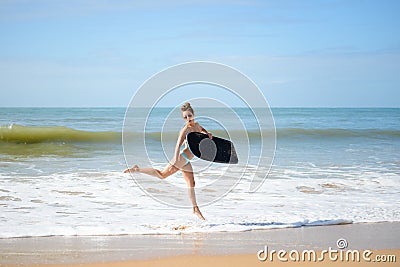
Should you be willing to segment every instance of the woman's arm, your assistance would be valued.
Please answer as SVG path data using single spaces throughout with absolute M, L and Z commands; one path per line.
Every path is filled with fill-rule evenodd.
M 212 134 L 206 130 L 206 129 L 199 125 L 201 129 L 201 131 L 200 132 L 208 135 L 209 138 L 212 139 Z
M 179 136 L 176 144 L 174 156 L 173 160 L 172 165 L 175 165 L 178 160 L 180 151 L 180 148 L 183 143 L 185 139 L 185 136 L 186 128 L 184 128 L 180 131 Z

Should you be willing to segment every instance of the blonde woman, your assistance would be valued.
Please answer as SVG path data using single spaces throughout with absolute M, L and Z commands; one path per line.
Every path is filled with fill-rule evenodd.
M 181 108 L 182 117 L 186 122 L 185 126 L 181 130 L 176 144 L 174 156 L 170 163 L 162 170 L 151 168 L 141 168 L 135 164 L 132 168 L 125 169 L 124 173 L 133 172 L 143 173 L 154 176 L 159 178 L 164 179 L 180 170 L 182 173 L 188 187 L 190 199 L 193 206 L 193 213 L 197 215 L 200 219 L 205 220 L 197 204 L 194 190 L 195 184 L 193 170 L 190 161 L 194 156 L 190 151 L 187 144 L 186 139 L 187 134 L 191 132 L 201 132 L 207 134 L 211 139 L 213 135 L 203 128 L 199 123 L 195 122 L 194 111 L 190 104 L 191 103 L 185 103 Z M 182 144 L 185 147 L 181 150 Z

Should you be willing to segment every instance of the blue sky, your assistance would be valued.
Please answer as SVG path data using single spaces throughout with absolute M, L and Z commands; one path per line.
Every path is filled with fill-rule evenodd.
M 195 60 L 219 62 L 237 68 L 248 76 L 259 86 L 272 107 L 400 107 L 400 19 L 400 2 L 383 0 L 369 1 L 326 0 L 316 1 L 307 0 L 247 1 L 147 1 L 143 4 L 136 1 L 86 0 L 0 0 L 0 106 L 127 106 L 135 91 L 148 78 L 159 71 L 172 65 Z

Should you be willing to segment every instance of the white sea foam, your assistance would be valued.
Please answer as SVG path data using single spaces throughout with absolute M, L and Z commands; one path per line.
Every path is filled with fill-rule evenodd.
M 235 189 L 224 198 L 213 204 L 201 208 L 208 221 L 201 222 L 192 214 L 190 209 L 181 209 L 167 206 L 156 201 L 137 188 L 129 175 L 118 172 L 100 172 L 60 173 L 46 176 L 24 177 L 13 179 L 2 174 L 0 182 L 0 203 L 1 207 L 0 238 L 28 236 L 71 235 L 109 235 L 132 234 L 171 234 L 203 232 L 245 231 L 263 229 L 337 224 L 356 222 L 400 221 L 398 199 L 400 180 L 398 174 L 373 171 L 360 173 L 356 170 L 346 171 L 348 179 L 331 178 L 321 179 L 306 179 L 304 170 L 277 170 L 273 171 L 260 190 L 255 193 L 248 193 L 248 181 L 242 180 Z M 201 185 L 208 182 L 198 178 L 199 187 L 196 192 L 200 203 L 203 196 L 215 192 L 215 188 Z M 174 192 L 164 191 L 160 186 L 159 191 L 174 197 Z M 331 170 L 317 170 L 313 168 L 313 172 L 328 173 Z M 210 179 L 217 174 L 213 172 L 205 175 Z M 176 174 L 171 180 L 183 179 Z M 149 184 L 156 178 L 148 176 Z

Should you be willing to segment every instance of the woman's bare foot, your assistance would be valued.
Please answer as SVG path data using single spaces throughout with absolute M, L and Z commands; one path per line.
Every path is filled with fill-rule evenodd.
M 134 172 L 138 171 L 139 167 L 138 165 L 135 165 L 131 168 L 129 168 L 125 170 L 124 169 L 124 173 L 127 173 Z
M 205 220 L 205 219 L 198 207 L 199 206 L 194 206 L 193 209 L 193 213 L 197 215 L 199 219 L 204 220 Z

